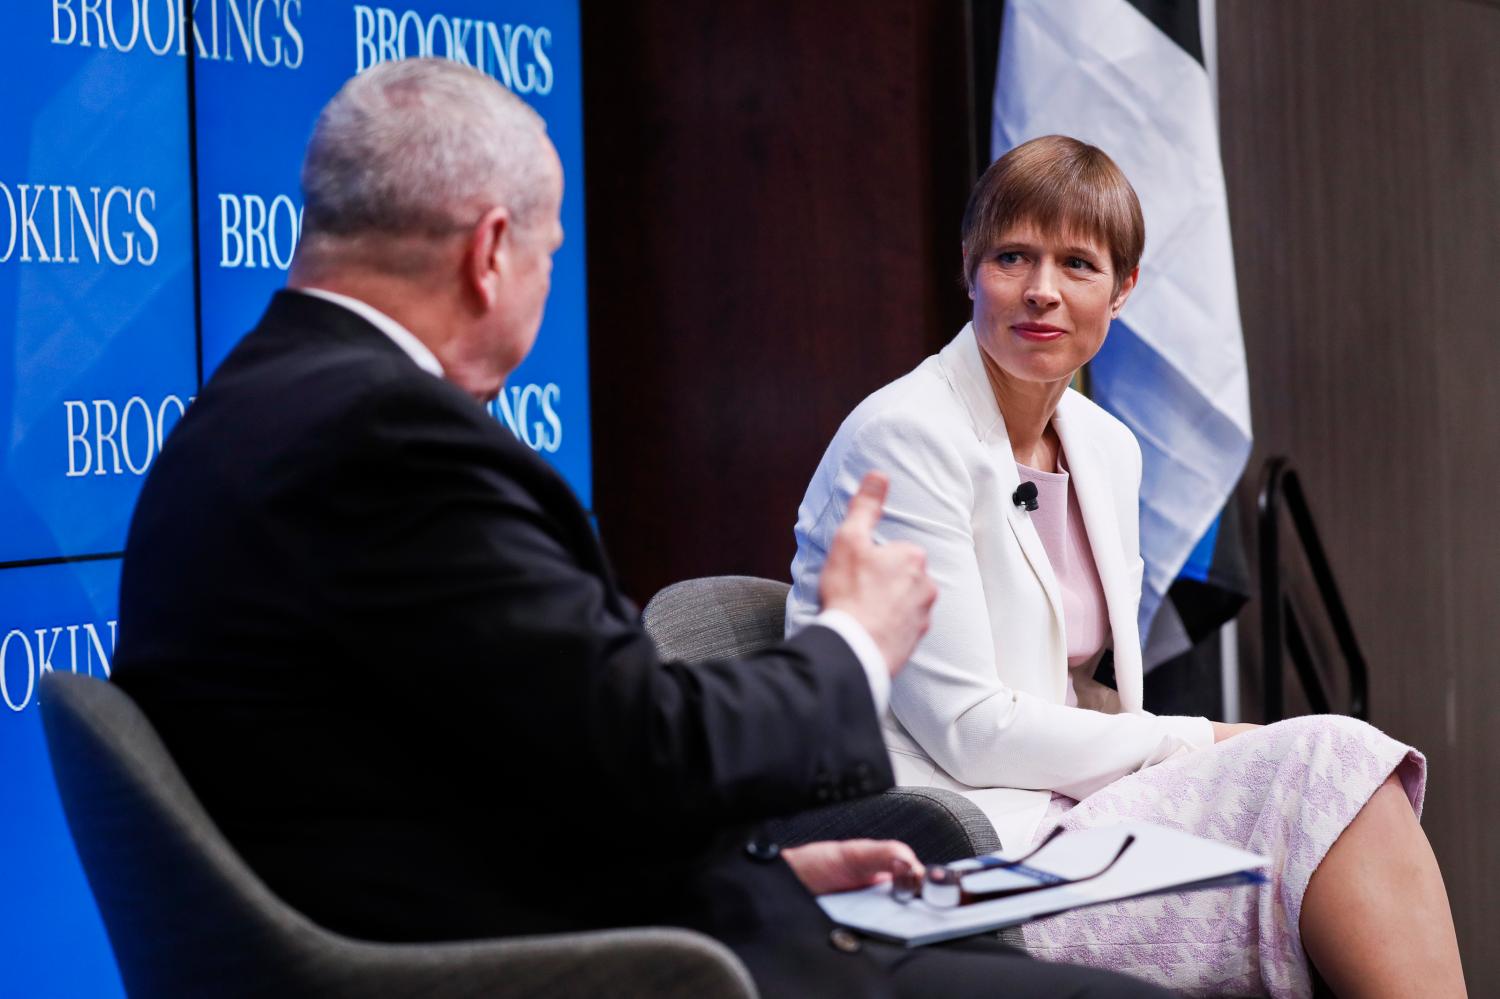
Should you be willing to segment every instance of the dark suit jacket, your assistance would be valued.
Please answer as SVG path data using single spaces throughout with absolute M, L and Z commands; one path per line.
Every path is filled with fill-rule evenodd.
M 145 484 L 130 531 L 121 587 L 121 637 L 113 679 L 142 704 L 216 822 L 273 890 L 323 925 L 361 937 L 391 940 L 451 939 L 632 924 L 673 923 L 706 930 L 736 949 L 768 992 L 794 992 L 834 981 L 849 992 L 880 993 L 888 987 L 868 956 L 842 954 L 827 944 L 828 923 L 783 862 L 753 858 L 745 848 L 751 823 L 836 798 L 879 791 L 892 783 L 865 675 L 847 646 L 833 632 L 817 627 L 762 655 L 690 667 L 663 662 L 615 585 L 584 512 L 560 477 L 455 387 L 420 370 L 397 346 L 352 312 L 312 297 L 284 291 L 214 375 L 166 443 Z

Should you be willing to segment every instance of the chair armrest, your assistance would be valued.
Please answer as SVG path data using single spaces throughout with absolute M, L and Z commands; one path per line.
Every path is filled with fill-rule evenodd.
M 987 818 L 972 801 L 955 792 L 935 787 L 898 787 L 874 796 L 801 813 L 770 822 L 770 834 L 781 844 L 793 846 L 816 841 L 858 838 L 897 839 L 907 843 L 924 863 L 943 863 L 1001 849 L 998 837 Z
M 523 997 L 586 996 L 606 999 L 727 997 L 731 999 L 756 999 L 757 991 L 746 969 L 728 947 L 702 934 L 679 928 L 647 927 L 454 943 L 412 944 L 376 944 L 330 935 L 326 947 L 301 955 L 305 964 L 297 978 L 310 986 L 309 995 L 349 997 L 376 995 L 406 999 L 516 999 Z

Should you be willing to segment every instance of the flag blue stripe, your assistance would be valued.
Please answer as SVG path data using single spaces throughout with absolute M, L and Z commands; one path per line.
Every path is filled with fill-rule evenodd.
M 1177 572 L 1178 565 L 1154 560 L 1150 553 L 1166 551 L 1188 552 L 1195 548 L 1226 502 L 1249 454 L 1250 443 L 1232 419 L 1188 381 L 1178 368 L 1135 334 L 1127 322 L 1113 321 L 1105 345 L 1089 367 L 1094 400 L 1130 426 L 1141 445 L 1143 462 L 1140 548 L 1148 563 L 1141 597 L 1140 618 L 1143 635 Z
M 1184 578 L 1204 583 L 1208 582 L 1222 518 L 1217 516 L 1191 553 L 1179 574 L 1179 578 Z

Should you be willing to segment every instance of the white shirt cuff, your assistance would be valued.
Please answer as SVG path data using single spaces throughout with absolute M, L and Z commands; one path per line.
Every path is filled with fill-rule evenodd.
M 866 673 L 877 715 L 884 715 L 889 702 L 891 680 L 888 667 L 883 655 L 865 627 L 847 612 L 834 609 L 820 611 L 808 624 L 824 626 L 838 634 L 849 646 Z
M 1189 716 L 1156 716 L 1159 721 L 1167 726 L 1169 732 L 1195 750 L 1205 749 L 1214 745 L 1214 731 L 1211 721 L 1205 717 Z

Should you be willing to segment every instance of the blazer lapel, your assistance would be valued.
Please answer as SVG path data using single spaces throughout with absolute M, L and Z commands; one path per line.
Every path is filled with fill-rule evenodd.
M 1139 597 L 1131 592 L 1131 576 L 1122 551 L 1116 513 L 1116 505 L 1107 458 L 1099 452 L 1099 443 L 1071 424 L 1067 414 L 1072 396 L 1064 396 L 1052 423 L 1061 441 L 1070 473 L 1070 483 L 1077 496 L 1089 543 L 1105 596 L 1112 635 L 1133 634 L 1138 627 L 1136 615 Z M 1138 711 L 1142 704 L 1142 680 L 1138 658 L 1119 655 L 1120 642 L 1116 640 L 1116 682 L 1123 710 Z
M 1007 514 L 1007 520 L 1048 599 L 1055 621 L 1062 627 L 1064 620 L 1060 587 L 1039 536 L 1031 522 L 1029 512 L 1010 502 Z M 1004 498 L 1009 504 L 1010 496 L 1019 484 L 1019 475 L 1015 470 L 1015 461 L 1006 441 L 1005 458 L 1009 460 L 1010 477 L 1006 479 L 1002 471 L 1001 480 L 1005 482 Z
M 1004 516 L 1050 604 L 1055 622 L 1061 628 L 1063 624 L 1063 606 L 1059 584 L 1028 512 L 1013 503 L 1011 497 L 1020 481 L 1003 418 L 984 370 L 972 324 L 968 324 L 940 353 L 940 364 L 950 385 L 968 412 L 979 440 L 991 450 L 997 469 L 996 482 L 1001 488 L 994 501 L 1004 503 Z

